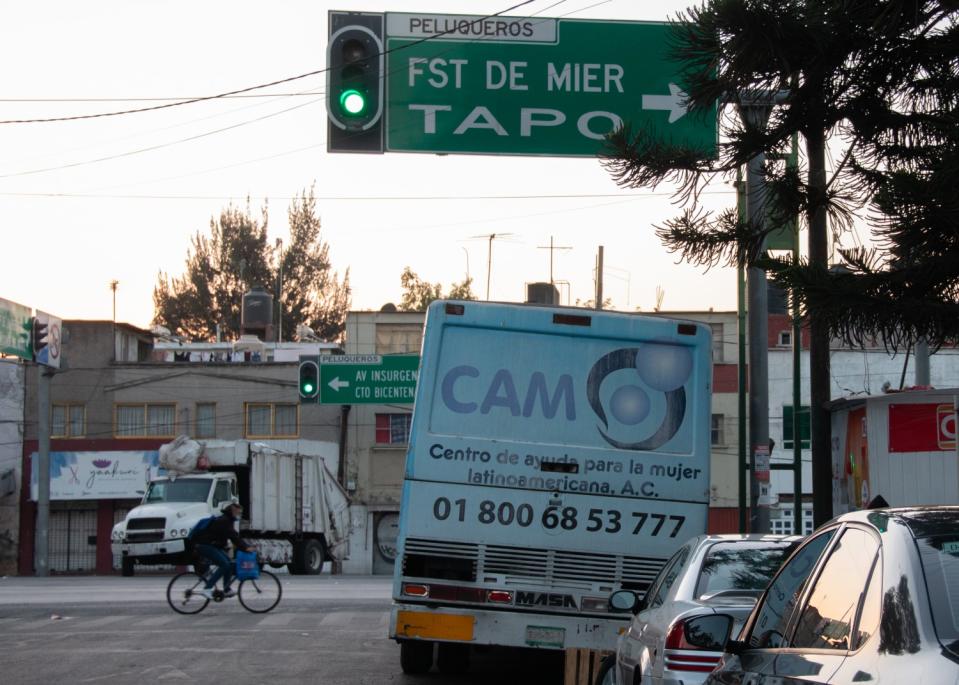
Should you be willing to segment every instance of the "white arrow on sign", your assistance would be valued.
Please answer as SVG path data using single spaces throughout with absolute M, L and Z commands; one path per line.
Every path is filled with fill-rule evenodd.
M 660 110 L 669 111 L 668 123 L 673 123 L 685 115 L 688 110 L 688 96 L 676 84 L 670 83 L 669 85 L 670 95 L 642 95 L 642 108 L 646 110 Z
M 349 381 L 341 381 L 338 377 L 334 377 L 328 384 L 334 391 L 338 391 L 343 388 L 348 387 L 350 385 Z

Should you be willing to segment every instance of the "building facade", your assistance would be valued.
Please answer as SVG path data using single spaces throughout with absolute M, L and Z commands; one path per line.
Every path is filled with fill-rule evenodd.
M 221 344 L 158 343 L 150 332 L 132 326 L 101 321 L 65 321 L 70 340 L 63 347 L 64 366 L 50 381 L 51 415 L 51 493 L 48 560 L 51 572 L 112 572 L 119 566 L 110 549 L 111 527 L 136 505 L 157 462 L 158 448 L 181 434 L 197 439 L 255 440 L 292 450 L 305 441 L 340 442 L 340 415 L 336 408 L 300 404 L 297 391 L 298 356 L 337 349 L 328 343 L 275 344 L 271 343 Z M 36 375 L 27 373 L 18 526 L 19 574 L 33 574 L 35 522 L 34 457 L 38 448 Z

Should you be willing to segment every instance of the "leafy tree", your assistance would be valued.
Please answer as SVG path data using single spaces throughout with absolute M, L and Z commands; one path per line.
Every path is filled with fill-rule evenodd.
M 448 293 L 445 297 L 442 292 L 442 287 L 440 283 L 432 284 L 423 280 L 407 265 L 401 275 L 401 285 L 404 291 L 399 307 L 399 311 L 425 311 L 431 302 L 438 299 L 476 300 L 471 288 L 472 279 L 468 278 L 461 282 L 452 284 Z
M 315 212 L 315 199 L 312 188 L 294 199 L 288 211 L 291 243 L 278 260 L 267 240 L 268 216 L 267 208 L 263 206 L 259 217 L 254 216 L 248 203 L 244 210 L 231 205 L 221 211 L 219 219 L 211 219 L 209 237 L 197 232 L 191 240 L 183 276 L 171 277 L 161 270 L 154 292 L 154 323 L 165 326 L 177 335 L 193 340 L 214 340 L 218 323 L 222 337 L 235 338 L 240 334 L 242 295 L 255 285 L 261 285 L 276 296 L 276 287 L 282 270 L 282 296 L 275 307 L 281 305 L 284 337 L 290 338 L 297 324 L 308 324 L 322 339 L 335 340 L 342 332 L 350 298 L 348 270 L 341 282 L 331 270 L 327 244 L 320 239 L 320 224 Z
M 605 164 L 617 182 L 625 187 L 652 186 L 666 180 L 678 182 L 684 212 L 657 230 L 667 247 L 693 263 L 709 267 L 720 263 L 771 267 L 779 284 L 793 289 L 810 324 L 813 476 L 817 524 L 829 510 L 829 425 L 823 404 L 828 400 L 830 334 L 854 342 L 878 335 L 894 348 L 924 336 L 935 344 L 959 338 L 957 200 L 948 187 L 959 159 L 956 153 L 957 52 L 955 3 L 945 0 L 874 0 L 870 2 L 836 2 L 832 0 L 707 0 L 702 6 L 687 11 L 675 25 L 674 56 L 685 63 L 684 80 L 691 116 L 712 111 L 715 101 L 730 101 L 754 113 L 757 99 L 778 96 L 768 121 L 724 114 L 721 127 L 726 140 L 715 159 L 673 141 L 661 142 L 625 127 L 610 137 L 611 153 Z M 734 208 L 712 216 L 698 208 L 696 199 L 705 182 L 718 175 L 727 177 L 764 154 L 770 161 L 759 166 L 765 182 L 768 224 L 740 220 Z M 829 270 L 827 216 L 838 234 L 868 207 L 866 216 L 885 253 L 845 250 L 846 271 Z M 799 214 L 809 228 L 809 259 L 797 265 L 763 258 L 766 235 Z M 806 143 L 806 162 L 798 171 L 777 163 L 797 133 Z M 846 148 L 829 179 L 826 172 L 825 143 L 830 137 L 841 138 Z

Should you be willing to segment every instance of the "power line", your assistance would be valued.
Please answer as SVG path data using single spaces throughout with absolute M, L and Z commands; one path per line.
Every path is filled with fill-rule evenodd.
M 0 120 L 0 125 L 9 124 L 22 124 L 49 123 L 84 120 L 118 116 L 154 111 L 225 98 L 288 83 L 328 72 L 330 67 L 326 67 L 305 73 L 231 91 L 145 107 L 91 114 L 44 118 Z M 407 49 L 426 42 L 431 41 L 456 30 L 455 26 L 444 31 L 417 40 L 397 48 L 384 50 L 378 56 L 385 56 L 397 50 Z M 536 1 L 537 0 L 524 0 L 499 12 L 483 16 L 481 20 L 499 16 Z
M 462 201 L 517 200 L 599 199 L 604 198 L 634 199 L 672 196 L 673 192 L 649 192 L 644 193 L 542 194 L 518 195 L 438 195 L 410 196 L 314 196 L 317 201 L 335 201 L 358 202 L 381 201 Z M 0 192 L 0 197 L 24 197 L 78 199 L 144 199 L 167 200 L 231 200 L 232 196 L 130 194 L 69 193 L 50 192 Z M 196 173 L 206 173 L 244 164 L 251 163 L 315 148 L 323 144 L 321 143 L 225 167 L 201 171 Z M 249 196 L 253 199 L 293 200 L 298 196 Z M 712 191 L 705 194 L 733 194 L 733 190 L 727 191 Z

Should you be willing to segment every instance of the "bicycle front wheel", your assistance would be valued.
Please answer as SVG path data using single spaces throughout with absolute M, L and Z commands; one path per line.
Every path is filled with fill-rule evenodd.
M 183 572 L 173 577 L 168 585 L 166 594 L 168 603 L 173 610 L 182 614 L 196 614 L 203 610 L 209 602 L 209 599 L 199 592 L 205 587 L 205 579 L 195 572 Z
M 279 579 L 270 572 L 261 570 L 258 578 L 242 580 L 239 586 L 238 598 L 243 607 L 254 613 L 265 613 L 273 609 L 279 602 L 282 596 L 282 589 Z

